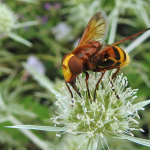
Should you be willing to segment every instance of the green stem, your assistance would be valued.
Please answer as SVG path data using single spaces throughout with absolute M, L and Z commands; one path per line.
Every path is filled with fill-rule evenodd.
M 28 55 L 14 55 L 10 56 L 4 57 L 0 59 L 0 63 L 9 62 L 11 60 L 26 60 L 28 57 Z M 50 61 L 56 62 L 56 57 L 50 56 L 51 55 L 39 54 L 34 55 L 38 57 L 38 58 Z

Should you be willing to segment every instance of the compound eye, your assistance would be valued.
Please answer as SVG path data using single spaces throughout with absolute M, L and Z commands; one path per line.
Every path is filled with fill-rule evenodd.
M 83 72 L 83 65 L 81 61 L 78 57 L 74 56 L 70 58 L 68 64 L 70 70 L 73 75 L 77 75 Z

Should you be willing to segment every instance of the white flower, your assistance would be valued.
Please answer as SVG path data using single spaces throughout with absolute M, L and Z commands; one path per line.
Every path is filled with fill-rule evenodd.
M 6 34 L 10 32 L 11 32 L 11 31 L 13 28 L 17 20 L 17 18 L 13 11 L 6 5 L 4 3 L 0 2 L 0 35 L 2 34 Z
M 28 65 L 29 65 L 35 69 L 35 70 L 41 74 L 44 74 L 46 70 L 44 65 L 36 56 L 32 55 L 30 55 L 27 59 L 27 61 Z
M 27 64 L 34 69 L 40 74 L 45 74 L 46 70 L 46 69 L 44 65 L 41 60 L 40 60 L 36 57 L 37 56 L 31 55 L 27 58 Z M 30 74 L 26 69 L 22 77 L 22 81 L 23 79 L 25 81 L 30 75 Z
M 135 95 L 137 91 L 137 89 L 132 90 L 131 88 L 127 88 L 127 78 L 122 75 L 118 75 L 113 82 L 114 88 L 110 82 L 110 78 L 107 73 L 105 75 L 100 83 L 96 92 L 96 99 L 97 100 L 93 101 L 93 95 L 95 87 L 97 81 L 100 77 L 102 73 L 91 73 L 88 81 L 91 97 L 91 99 L 88 98 L 85 81 L 85 77 L 81 74 L 79 77 L 76 84 L 82 97 L 80 97 L 72 88 L 73 95 L 72 99 L 69 92 L 65 84 L 60 90 L 62 92 L 55 91 L 52 84 L 45 76 L 40 74 L 27 64 L 24 64 L 24 66 L 33 76 L 39 83 L 49 91 L 56 95 L 57 99 L 56 104 L 58 107 L 57 111 L 57 115 L 51 118 L 55 124 L 54 127 L 48 126 L 22 125 L 15 126 L 11 126 L 11 128 L 32 129 L 50 131 L 63 132 L 55 135 L 59 137 L 63 134 L 67 132 L 73 134 L 79 140 L 79 144 L 78 148 L 82 149 L 95 150 L 99 150 L 99 144 L 104 148 L 103 142 L 105 142 L 109 150 L 109 148 L 105 138 L 106 136 L 111 138 L 124 139 L 143 145 L 150 147 L 150 141 L 145 139 L 134 137 L 132 131 L 137 130 L 144 132 L 142 128 L 138 128 L 138 121 L 140 118 L 137 111 L 139 110 L 143 110 L 145 105 L 149 104 L 150 100 L 143 101 L 139 103 L 133 104 L 133 102 L 136 97 Z M 112 88 L 116 89 L 114 94 Z M 117 98 L 116 94 L 118 95 L 120 99 Z M 60 125 L 62 127 L 56 127 Z M 112 76 L 113 71 L 110 75 Z
M 52 33 L 54 34 L 57 41 L 61 41 L 65 39 L 66 37 L 67 39 L 71 31 L 71 27 L 69 26 L 65 23 L 62 22 L 58 24 L 53 28 L 52 29 Z M 70 40 L 74 37 L 72 37 L 70 35 L 69 40 Z
M 1 0 L 0 1 L 0 39 L 5 38 L 3 37 L 8 37 L 14 40 L 24 44 L 30 47 L 32 46 L 32 43 L 31 43 L 25 39 L 14 33 L 13 34 L 13 29 L 15 29 L 16 31 L 16 29 L 29 26 L 37 25 L 40 23 L 37 21 L 31 21 L 20 23 L 17 22 L 17 15 L 15 15 L 13 11 L 5 4 L 1 2 Z
M 111 78 L 107 75 L 105 75 L 100 83 L 97 91 L 96 92 L 96 101 L 93 101 L 93 95 L 96 84 L 102 73 L 91 73 L 88 81 L 90 93 L 91 95 L 91 99 L 88 98 L 86 87 L 85 79 L 81 74 L 77 80 L 76 84 L 82 97 L 80 97 L 72 88 L 73 95 L 72 99 L 69 92 L 65 85 L 60 89 L 61 93 L 56 96 L 58 100 L 57 100 L 56 104 L 59 108 L 60 112 L 56 112 L 60 114 L 52 118 L 54 123 L 57 125 L 63 125 L 69 129 L 66 131 L 75 135 L 80 134 L 85 134 L 87 139 L 93 139 L 93 145 L 96 141 L 97 137 L 104 138 L 104 136 L 114 137 L 118 137 L 125 134 L 129 135 L 134 136 L 132 132 L 134 130 L 144 131 L 140 128 L 136 128 L 138 123 L 139 116 L 136 110 L 142 109 L 143 105 L 140 106 L 132 103 L 136 97 L 135 95 L 137 91 L 137 89 L 132 90 L 131 88 L 126 88 L 128 83 L 127 78 L 122 75 L 118 75 L 114 81 L 112 81 L 114 88 L 110 82 Z M 112 88 L 116 89 L 114 94 Z M 116 94 L 118 95 L 120 99 L 117 98 Z

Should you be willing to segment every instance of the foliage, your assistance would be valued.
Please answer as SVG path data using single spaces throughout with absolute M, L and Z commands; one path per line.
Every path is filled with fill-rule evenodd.
M 0 132 L 0 149 L 4 150 L 7 149 L 36 149 L 56 149 L 54 145 L 58 146 L 65 142 L 66 137 L 65 136 L 61 138 L 55 137 L 55 133 L 39 131 L 21 131 L 14 129 L 8 129 L 3 127 L 6 126 L 24 124 L 28 124 L 44 126 L 48 126 L 53 125 L 49 118 L 56 114 L 55 95 L 53 94 L 33 79 L 29 72 L 22 66 L 22 62 L 25 62 L 32 55 L 39 59 L 45 68 L 46 72 L 45 75 L 51 80 L 50 84 L 57 92 L 63 82 L 63 77 L 61 67 L 61 59 L 63 55 L 71 52 L 74 48 L 78 40 L 81 36 L 87 23 L 94 13 L 100 11 L 104 11 L 108 14 L 110 30 L 106 43 L 113 43 L 144 29 L 150 26 L 150 10 L 150 0 L 115 0 L 111 1 L 95 0 L 70 0 L 58 1 L 22 0 L 6 0 L 8 1 L 0 0 L 0 6 L 5 4 L 10 11 L 15 15 L 15 20 L 13 20 L 13 25 L 8 33 L 0 33 L 0 100 L 0 126 L 2 130 Z M 128 79 L 130 88 L 138 89 L 136 102 L 150 98 L 149 90 L 150 86 L 150 62 L 149 49 L 150 45 L 149 40 L 149 32 L 139 36 L 120 44 L 121 45 L 118 46 L 128 51 L 131 58 L 131 64 L 121 70 Z M 134 135 L 139 137 L 149 139 L 149 126 L 150 122 L 148 115 L 150 112 L 149 106 L 147 106 L 145 111 L 141 111 L 140 114 L 141 118 L 140 125 L 145 131 L 145 133 L 141 133 L 134 131 Z M 139 147 L 132 143 L 127 144 L 123 141 L 121 146 L 116 139 L 113 140 L 116 142 L 108 141 L 109 146 L 113 149 L 147 149 L 143 146 Z M 34 138 L 30 138 L 27 134 L 32 134 Z M 43 144 L 45 147 L 42 148 Z

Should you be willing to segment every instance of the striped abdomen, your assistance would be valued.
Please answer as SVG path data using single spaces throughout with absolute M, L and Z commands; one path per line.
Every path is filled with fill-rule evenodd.
M 116 46 L 113 47 L 109 49 L 105 52 L 104 61 L 101 65 L 100 63 L 100 67 L 105 68 L 103 67 L 117 66 L 124 67 L 122 66 L 127 66 L 130 62 L 130 58 L 128 54 L 123 50 L 120 48 Z

